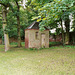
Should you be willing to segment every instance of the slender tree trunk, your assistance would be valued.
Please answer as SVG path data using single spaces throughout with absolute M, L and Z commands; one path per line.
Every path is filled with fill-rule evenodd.
M 68 17 L 65 21 L 66 32 L 65 37 L 65 44 L 69 44 L 69 34 L 70 24 L 69 15 Z
M 61 23 L 62 35 L 62 42 L 64 46 L 64 32 L 63 27 L 62 20 L 61 18 Z
M 20 23 L 19 16 L 17 16 L 17 24 L 19 25 L 17 25 L 18 37 L 18 47 L 21 47 L 21 40 L 20 29 Z
M 73 21 L 73 29 L 74 27 L 73 33 L 74 31 L 73 36 L 73 45 L 75 42 L 75 12 L 73 15 L 74 20 Z
M 23 46 L 21 45 L 21 41 L 20 28 L 20 19 L 19 14 L 16 15 L 17 19 L 17 25 L 18 37 L 18 47 L 19 47 Z M 16 0 L 17 10 L 18 14 L 20 9 L 18 2 Z
M 9 42 L 9 38 L 8 33 L 5 32 L 5 29 L 7 25 L 6 18 L 6 9 L 7 8 L 3 7 L 3 13 L 2 11 L 3 17 L 3 25 L 4 37 L 5 49 L 5 51 L 8 51 L 10 47 Z

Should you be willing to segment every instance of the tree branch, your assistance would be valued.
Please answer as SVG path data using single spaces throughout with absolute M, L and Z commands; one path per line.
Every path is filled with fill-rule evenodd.
M 19 7 L 20 9 L 18 2 L 16 0 L 16 4 L 18 9 L 17 11 L 19 12 Z
M 6 7 L 7 7 L 5 4 L 0 2 L 0 4 Z

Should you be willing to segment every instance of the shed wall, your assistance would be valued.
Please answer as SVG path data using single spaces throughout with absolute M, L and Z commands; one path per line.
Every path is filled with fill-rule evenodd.
M 44 33 L 45 35 L 45 48 L 49 48 L 49 30 L 44 31 L 40 32 L 40 38 L 42 41 L 41 34 Z M 41 46 L 42 46 L 42 45 L 41 44 Z
M 29 30 L 29 48 L 41 48 L 42 47 L 41 42 L 42 38 L 41 40 L 41 34 L 44 33 L 46 37 L 45 38 L 45 48 L 48 48 L 49 46 L 49 31 L 47 30 L 42 32 L 38 30 Z M 38 33 L 38 39 L 36 39 L 35 35 L 37 31 Z
M 25 48 L 29 48 L 29 31 L 27 31 L 29 30 L 25 31 Z
M 29 33 L 29 48 L 40 48 L 41 46 L 40 41 L 40 37 L 39 30 L 30 30 Z M 38 33 L 38 39 L 36 39 L 35 34 L 37 31 Z

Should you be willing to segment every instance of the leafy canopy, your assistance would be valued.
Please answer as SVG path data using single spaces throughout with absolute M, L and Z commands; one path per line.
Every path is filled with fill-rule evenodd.
M 37 21 L 39 22 L 39 21 L 42 21 L 40 23 L 40 27 L 43 28 L 44 26 L 51 26 L 51 27 L 55 27 L 55 25 L 52 25 L 53 24 L 53 22 L 55 22 L 58 21 L 59 23 L 60 19 L 62 19 L 65 20 L 67 18 L 67 15 L 70 15 L 70 14 L 75 12 L 75 5 L 74 4 L 75 3 L 75 0 L 51 0 L 52 1 L 46 2 L 47 3 L 43 2 L 43 0 L 40 0 L 39 2 L 37 0 L 35 1 L 35 0 L 32 0 L 32 2 L 34 5 L 36 5 L 35 11 L 37 9 L 39 13 L 38 16 L 35 17 L 33 17 L 33 21 L 34 19 L 37 19 Z M 41 6 L 38 5 L 43 4 Z M 41 3 L 40 2 L 41 1 Z M 37 3 L 38 2 L 38 3 Z M 38 8 L 38 9 L 37 8 Z

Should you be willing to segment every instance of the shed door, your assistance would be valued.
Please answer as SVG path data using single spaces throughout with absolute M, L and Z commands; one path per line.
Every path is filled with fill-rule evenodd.
M 41 35 L 41 43 L 42 47 L 45 47 L 45 34 L 43 32 Z

